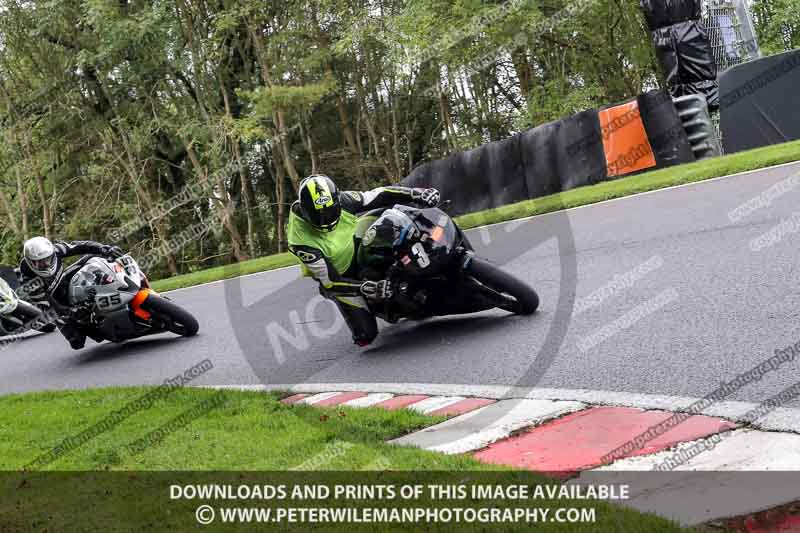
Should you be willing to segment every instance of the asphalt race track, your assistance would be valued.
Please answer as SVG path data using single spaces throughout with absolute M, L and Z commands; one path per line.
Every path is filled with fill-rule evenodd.
M 298 270 L 291 268 L 174 292 L 170 297 L 195 313 L 202 325 L 198 337 L 184 340 L 167 335 L 116 345 L 87 343 L 87 349 L 74 353 L 58 333 L 32 336 L 1 350 L 0 394 L 55 389 L 160 383 L 208 357 L 215 367 L 195 383 L 208 385 L 327 383 L 428 383 L 486 385 L 507 385 L 699 397 L 800 339 L 800 222 L 785 225 L 779 242 L 755 252 L 750 242 L 793 215 L 800 190 L 792 190 L 734 223 L 728 213 L 800 170 L 800 163 L 646 194 L 469 232 L 479 252 L 537 287 L 543 304 L 533 317 L 511 317 L 501 312 L 437 319 L 421 323 L 382 324 L 382 334 L 370 349 L 357 348 L 327 302 L 321 301 L 311 280 L 298 280 Z M 738 391 L 731 400 L 762 401 L 798 380 L 797 361 Z M 588 309 L 573 314 L 573 298 L 584 298 L 613 281 L 616 287 Z

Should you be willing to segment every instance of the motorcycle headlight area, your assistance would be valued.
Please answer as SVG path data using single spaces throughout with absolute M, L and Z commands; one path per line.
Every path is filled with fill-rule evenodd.
M 92 292 L 96 293 L 98 287 L 102 287 L 111 285 L 117 282 L 117 274 L 113 265 L 101 259 L 93 258 L 83 267 L 76 273 L 70 283 L 70 304 L 75 305 L 84 302 L 92 297 Z

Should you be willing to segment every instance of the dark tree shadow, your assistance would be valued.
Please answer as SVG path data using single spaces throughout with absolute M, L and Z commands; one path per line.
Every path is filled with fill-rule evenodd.
M 167 333 L 151 337 L 145 337 L 124 342 L 120 344 L 112 343 L 107 341 L 99 344 L 94 343 L 91 339 L 87 339 L 86 347 L 77 353 L 75 361 L 77 365 L 89 365 L 126 357 L 133 356 L 161 355 L 163 348 L 180 343 L 189 342 L 193 339 L 184 338 Z
M 389 326 L 382 329 L 375 345 L 363 351 L 361 355 L 374 356 L 383 356 L 396 354 L 405 351 L 426 350 L 434 356 L 437 349 L 441 345 L 443 338 L 452 337 L 462 342 L 474 338 L 482 337 L 489 334 L 496 335 L 502 335 L 502 330 L 513 326 L 521 321 L 534 322 L 541 313 L 530 316 L 519 316 L 502 313 L 487 315 L 485 313 L 432 318 L 421 321 L 415 321 L 405 320 Z

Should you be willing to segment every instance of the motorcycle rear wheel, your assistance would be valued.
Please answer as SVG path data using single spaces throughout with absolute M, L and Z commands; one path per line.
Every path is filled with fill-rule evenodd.
M 157 318 L 161 319 L 165 323 L 168 330 L 173 333 L 186 337 L 191 337 L 197 334 L 199 330 L 199 324 L 195 317 L 187 311 L 169 300 L 156 294 L 150 294 L 141 307 L 151 313 Z
M 467 267 L 467 273 L 485 286 L 502 295 L 508 300 L 508 306 L 504 305 L 497 306 L 514 313 L 521 315 L 532 315 L 539 307 L 539 297 L 535 290 L 528 285 L 490 263 L 474 256 Z

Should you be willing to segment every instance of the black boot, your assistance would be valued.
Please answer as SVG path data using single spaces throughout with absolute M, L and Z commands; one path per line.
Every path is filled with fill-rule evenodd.
M 79 350 L 85 347 L 86 335 L 80 330 L 80 326 L 69 321 L 68 321 L 59 327 L 62 334 L 68 342 L 73 350 Z
M 87 337 L 83 336 L 78 337 L 80 338 L 76 337 L 68 339 L 70 345 L 73 350 L 78 350 L 83 349 L 85 345 L 86 338 Z

